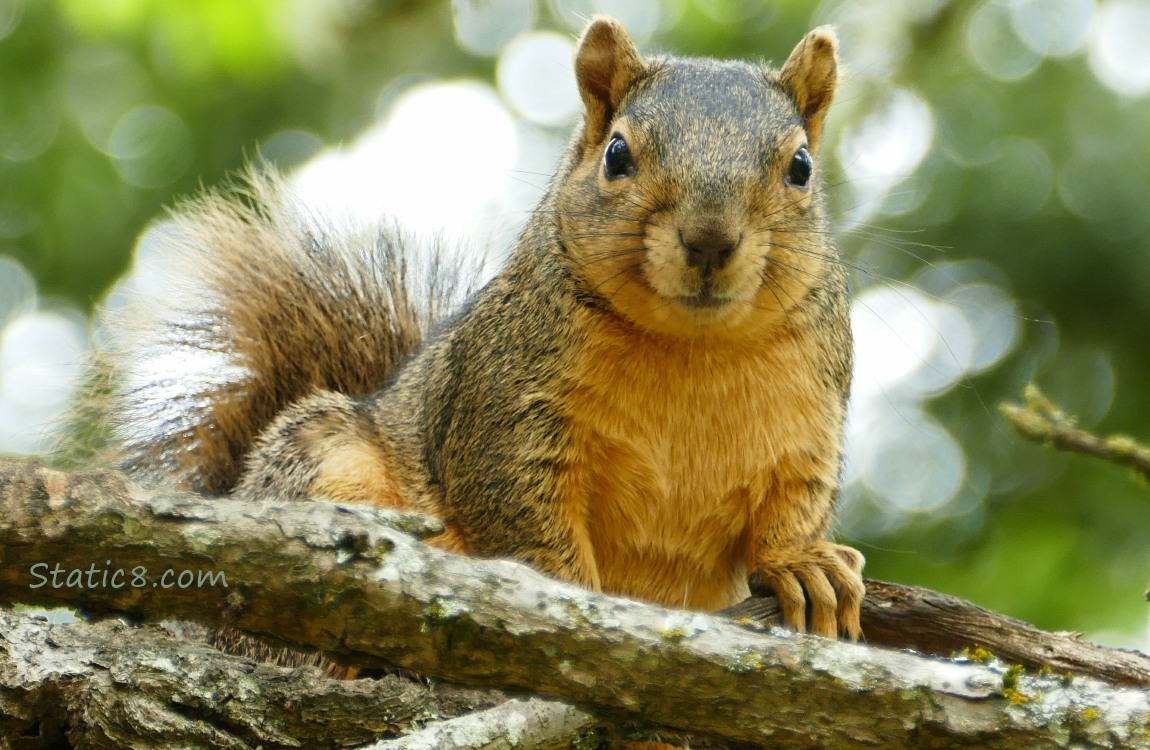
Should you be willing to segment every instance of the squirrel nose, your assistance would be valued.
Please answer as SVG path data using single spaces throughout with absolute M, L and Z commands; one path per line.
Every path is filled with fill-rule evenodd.
M 688 267 L 710 270 L 720 270 L 730 261 L 741 240 L 741 236 L 734 237 L 720 229 L 712 226 L 701 229 L 679 230 L 679 237 Z

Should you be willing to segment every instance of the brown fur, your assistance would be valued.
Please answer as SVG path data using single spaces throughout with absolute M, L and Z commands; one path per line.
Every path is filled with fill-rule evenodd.
M 121 389 L 111 416 L 122 459 L 153 479 L 213 494 L 232 490 L 256 438 L 287 405 L 320 387 L 359 397 L 379 390 L 424 337 L 437 299 L 414 300 L 407 290 L 410 278 L 402 247 L 410 241 L 393 227 L 353 228 L 332 225 L 294 198 L 273 173 L 248 173 L 244 188 L 225 195 L 208 194 L 185 205 L 144 239 L 160 245 L 172 285 L 163 295 L 138 298 L 113 316 L 114 354 Z M 205 367 L 228 370 L 228 378 L 198 380 L 206 374 L 182 375 L 179 369 L 194 358 L 217 357 Z
M 567 581 L 672 606 L 712 611 L 736 603 L 759 583 L 779 592 L 788 625 L 822 634 L 858 637 L 862 555 L 827 540 L 837 497 L 851 348 L 845 275 L 828 232 L 819 173 L 805 186 L 788 182 L 793 156 L 804 145 L 816 157 L 836 80 L 835 38 L 825 27 L 809 33 L 779 72 L 743 63 L 667 58 L 644 61 L 618 23 L 601 17 L 588 26 L 574 64 L 586 115 L 546 196 L 533 215 L 505 269 L 401 367 L 433 316 L 416 314 L 407 285 L 359 271 L 362 265 L 394 275 L 403 268 L 398 236 L 388 230 L 345 239 L 324 230 L 320 252 L 284 227 L 319 224 L 277 184 L 257 178 L 254 209 L 206 198 L 180 224 L 194 241 L 193 266 L 224 252 L 230 260 L 210 281 L 225 306 L 210 315 L 228 335 L 207 343 L 237 349 L 247 377 L 210 395 L 210 417 L 150 448 L 133 406 L 125 412 L 135 462 L 247 497 L 311 497 L 399 506 L 436 515 L 449 527 L 439 545 L 472 554 L 514 557 Z M 636 167 L 632 175 L 607 177 L 603 152 L 616 134 L 626 139 Z M 367 260 L 330 257 L 367 238 Z M 319 271 L 293 275 L 301 262 L 306 269 L 335 264 L 335 282 Z M 247 465 L 237 483 L 233 466 L 243 455 Z
M 310 438 L 316 434 L 312 430 L 301 431 L 302 439 L 311 445 L 314 453 L 322 457 L 319 471 L 311 485 L 311 491 L 317 496 L 340 502 L 364 502 L 381 507 L 405 509 L 407 505 L 405 497 L 389 467 L 393 464 L 391 455 L 377 444 L 355 436 L 347 437 L 341 435 Z

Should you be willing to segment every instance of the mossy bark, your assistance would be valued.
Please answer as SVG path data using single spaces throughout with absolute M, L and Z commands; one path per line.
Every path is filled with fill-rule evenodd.
M 476 707 L 469 695 L 444 695 L 410 679 L 393 674 L 379 679 L 337 680 L 327 678 L 315 667 L 288 669 L 222 653 L 202 644 L 177 639 L 158 626 L 135 627 L 117 620 L 50 626 L 40 616 L 0 608 L 0 747 L 168 748 L 173 747 L 235 748 L 339 748 L 393 736 Z M 480 700 L 477 707 L 486 708 L 492 701 Z
M 1020 747 L 1150 748 L 1150 694 L 1089 679 L 1022 674 L 995 664 L 950 661 L 791 633 L 757 632 L 718 617 L 653 607 L 556 583 L 516 563 L 467 559 L 440 552 L 395 529 L 429 533 L 417 517 L 315 503 L 237 503 L 179 494 L 149 493 L 111 472 L 61 474 L 32 463 L 0 463 L 0 600 L 75 606 L 89 613 L 125 612 L 139 617 L 192 619 L 327 652 L 360 666 L 399 665 L 433 677 L 559 698 L 610 719 L 634 720 L 749 743 L 800 748 Z M 60 563 L 68 571 L 100 567 L 146 567 L 149 585 L 164 569 L 226 572 L 228 587 L 30 586 L 32 565 Z

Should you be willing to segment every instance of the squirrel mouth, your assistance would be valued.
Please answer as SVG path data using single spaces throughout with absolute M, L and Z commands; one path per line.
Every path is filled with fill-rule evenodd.
M 723 307 L 731 303 L 730 299 L 714 295 L 710 290 L 704 290 L 697 294 L 690 296 L 682 296 L 678 297 L 679 302 L 687 307 L 695 309 L 713 309 Z

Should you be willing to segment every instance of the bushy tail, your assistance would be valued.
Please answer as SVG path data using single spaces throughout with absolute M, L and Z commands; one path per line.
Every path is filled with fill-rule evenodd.
M 244 457 L 261 431 L 284 406 L 320 388 L 361 396 L 385 387 L 402 361 L 419 346 L 428 328 L 461 293 L 456 271 L 439 263 L 441 247 L 419 245 L 392 224 L 362 226 L 332 224 L 303 204 L 277 175 L 252 170 L 233 190 L 207 194 L 183 206 L 141 238 L 135 274 L 124 302 L 107 313 L 108 347 L 114 389 L 107 406 L 113 454 L 143 479 L 215 494 L 227 492 L 236 484 Z

